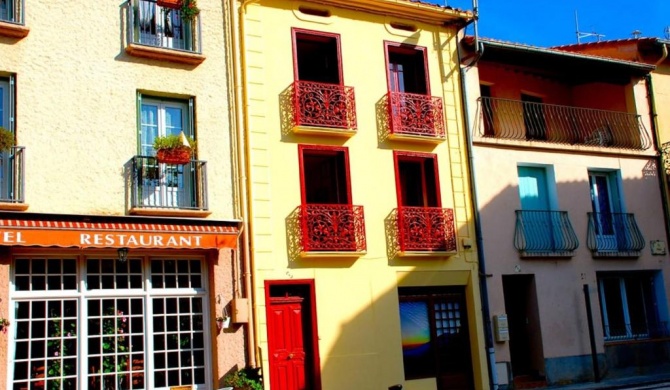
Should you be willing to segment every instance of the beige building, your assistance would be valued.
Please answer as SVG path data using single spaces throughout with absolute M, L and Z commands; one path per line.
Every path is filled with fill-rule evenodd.
M 654 67 L 650 65 L 485 39 L 465 38 L 463 60 L 472 143 L 472 153 L 483 253 L 486 268 L 491 327 L 494 333 L 497 383 L 503 386 L 534 387 L 666 371 L 670 360 L 667 352 L 668 320 L 667 292 L 670 288 L 667 242 L 657 164 L 659 154 L 654 139 L 646 76 Z
M 199 389 L 219 388 L 222 375 L 247 363 L 245 307 L 245 271 L 238 247 L 240 213 L 237 194 L 235 133 L 231 117 L 229 66 L 230 27 L 221 1 L 198 0 L 199 14 L 189 15 L 163 1 L 139 0 L 120 2 L 0 0 L 0 124 L 18 144 L 2 152 L 0 180 L 0 313 L 4 334 L 0 341 L 0 387 L 10 389 L 165 389 L 186 385 Z M 153 143 L 158 137 L 182 134 L 198 141 L 193 154 L 182 161 L 157 159 Z M 216 319 L 233 315 L 233 323 L 222 322 L 220 331 Z

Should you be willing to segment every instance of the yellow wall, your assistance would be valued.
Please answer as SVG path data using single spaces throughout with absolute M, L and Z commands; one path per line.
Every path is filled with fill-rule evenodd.
M 246 76 L 246 114 L 249 149 L 252 246 L 255 275 L 259 345 L 268 388 L 269 373 L 264 280 L 315 279 L 321 373 L 323 389 L 378 389 L 402 382 L 406 389 L 435 389 L 435 380 L 404 381 L 403 375 L 397 290 L 409 277 L 412 285 L 454 284 L 466 286 L 475 382 L 478 389 L 488 387 L 477 275 L 477 264 L 468 180 L 464 132 L 459 92 L 459 79 L 455 29 L 435 26 L 397 17 L 318 5 L 318 9 L 329 9 L 331 17 L 322 18 L 301 14 L 297 9 L 301 2 L 271 0 L 254 2 L 247 7 L 241 19 L 244 69 Z M 358 258 L 344 257 L 305 259 L 293 255 L 288 244 L 289 217 L 301 203 L 298 152 L 298 144 L 338 145 L 348 147 L 353 205 L 364 205 L 367 243 L 367 254 Z M 355 87 L 358 133 L 348 138 L 293 134 L 283 115 L 290 107 L 285 103 L 288 89 L 294 80 L 291 27 L 340 34 L 341 53 L 344 85 Z M 392 150 L 431 152 L 438 155 L 442 207 L 455 209 L 459 253 L 448 257 L 400 258 L 389 252 L 387 224 L 393 209 L 397 206 Z M 436 146 L 383 139 L 381 118 L 386 109 L 382 102 L 387 90 L 384 40 L 427 47 L 431 94 L 443 98 L 447 131 L 447 139 Z M 415 33 L 391 29 L 390 21 L 418 25 Z M 467 238 L 473 241 L 473 249 L 463 250 L 459 240 Z
M 666 61 L 663 63 L 658 65 L 656 69 L 652 74 L 652 79 L 658 129 L 657 129 L 659 136 L 659 148 L 663 143 L 670 142 L 670 113 L 667 109 L 670 105 L 670 61 Z

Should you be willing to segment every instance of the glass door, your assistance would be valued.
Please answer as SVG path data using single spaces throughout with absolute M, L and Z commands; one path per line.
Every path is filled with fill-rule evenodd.
M 142 197 L 144 206 L 174 208 L 191 207 L 191 196 L 192 182 L 190 173 L 191 164 L 182 165 L 166 164 L 160 164 L 151 158 L 148 170 L 149 174 L 145 175 L 142 182 Z M 164 101 L 158 101 L 143 99 L 141 107 L 141 152 L 143 156 L 155 156 L 156 152 L 153 147 L 154 139 L 159 136 L 178 135 L 182 132 L 188 137 L 192 136 L 187 120 L 188 109 L 186 104 L 178 102 Z

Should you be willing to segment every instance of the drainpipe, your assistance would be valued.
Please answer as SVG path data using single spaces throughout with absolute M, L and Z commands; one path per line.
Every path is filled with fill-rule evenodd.
M 495 350 L 493 346 L 493 337 L 491 328 L 490 311 L 488 296 L 486 266 L 478 200 L 476 190 L 476 179 L 474 163 L 471 130 L 469 114 L 467 94 L 465 86 L 465 72 L 467 69 L 460 67 L 462 56 L 460 44 L 458 44 L 457 49 L 460 72 L 460 78 L 461 106 L 466 132 L 466 140 L 469 163 L 469 184 L 473 207 L 473 216 L 475 227 L 477 254 L 479 261 L 479 283 L 484 325 L 485 343 L 487 351 L 487 361 L 489 373 L 489 385 L 491 389 L 497 390 L 499 386 L 495 364 Z M 477 0 L 473 0 L 473 7 L 474 21 L 473 25 L 475 36 L 475 60 L 467 66 L 468 68 L 474 66 L 483 54 L 483 44 L 480 48 L 477 24 L 479 15 L 478 10 Z
M 230 31 L 232 52 L 231 58 L 232 62 L 233 78 L 234 114 L 232 120 L 235 149 L 237 155 L 234 183 L 237 187 L 239 206 L 236 206 L 236 211 L 241 217 L 242 223 L 241 240 L 242 254 L 244 263 L 243 270 L 243 276 L 244 290 L 249 298 L 249 312 L 251 317 L 247 327 L 248 331 L 247 354 L 247 365 L 254 368 L 259 367 L 257 360 L 256 348 L 259 339 L 255 325 L 256 313 L 256 304 L 252 270 L 253 270 L 251 230 L 250 228 L 251 208 L 248 201 L 251 190 L 251 185 L 248 179 L 249 175 L 249 165 L 246 157 L 249 153 L 248 130 L 248 123 L 246 115 L 247 103 L 246 91 L 244 87 L 246 83 L 246 76 L 244 70 L 246 63 L 244 27 L 244 16 L 247 5 L 260 0 L 241 0 L 240 7 L 236 8 L 237 0 L 229 0 L 229 8 L 233 21 Z M 239 296 L 239 291 L 234 291 L 235 297 Z
M 654 145 L 657 147 L 657 174 L 661 191 L 662 203 L 666 236 L 666 242 L 670 242 L 670 226 L 669 191 L 664 164 L 664 157 L 662 153 L 658 128 L 658 122 L 657 113 L 655 105 L 655 99 L 651 74 L 645 75 L 649 108 L 651 131 Z M 662 55 L 660 60 L 655 63 L 656 67 L 668 58 L 668 49 L 666 44 L 662 44 Z

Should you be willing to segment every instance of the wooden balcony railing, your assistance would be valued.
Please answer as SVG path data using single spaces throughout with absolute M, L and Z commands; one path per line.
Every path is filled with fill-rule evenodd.
M 479 102 L 479 111 L 482 117 L 478 135 L 485 138 L 534 141 L 560 144 L 594 146 L 606 148 L 618 148 L 636 150 L 645 150 L 652 146 L 652 142 L 638 115 L 629 113 L 547 104 L 486 97 L 480 97 Z
M 579 242 L 572 226 L 567 212 L 563 211 L 529 210 L 516 210 L 516 224 L 514 242 L 515 248 L 519 251 L 522 256 L 548 256 L 553 257 L 570 256 L 574 255 L 573 251 L 578 247 Z
M 329 251 L 336 252 L 364 252 L 366 248 L 365 225 L 363 206 L 358 206 L 342 204 L 302 204 L 300 208 L 301 252 L 310 252 Z
M 453 210 L 451 209 L 432 207 L 402 207 L 397 209 L 397 225 L 399 248 L 401 252 L 421 252 L 442 251 L 450 252 L 457 250 Z
M 131 0 L 128 9 L 128 43 L 193 53 L 202 53 L 201 40 L 201 24 L 199 15 L 192 20 L 185 20 L 181 18 L 179 10 L 158 6 L 155 0 Z
M 390 134 L 395 135 L 405 135 L 438 138 L 445 138 L 445 129 L 442 98 L 410 93 L 392 92 L 388 92 L 389 113 L 390 123 Z
M 588 221 L 587 246 L 591 250 L 594 257 L 639 257 L 641 251 L 645 246 L 645 240 L 636 223 L 634 214 L 626 213 L 602 213 L 588 212 Z
M 11 148 L 8 152 L 0 154 L 0 202 L 5 203 L 13 203 L 18 204 L 25 203 L 25 197 L 24 193 L 25 183 L 25 147 L 20 146 L 16 146 Z
M 357 126 L 354 88 L 336 84 L 302 81 L 294 81 L 293 86 L 293 93 L 292 97 L 294 126 L 311 126 L 350 130 L 355 130 Z
M 193 210 L 208 210 L 207 187 L 207 174 L 205 161 L 192 160 L 188 163 L 183 165 L 166 164 L 158 163 L 155 157 L 143 156 L 134 156 L 132 160 L 132 169 L 133 175 L 131 183 L 131 207 L 141 209 L 170 209 Z

